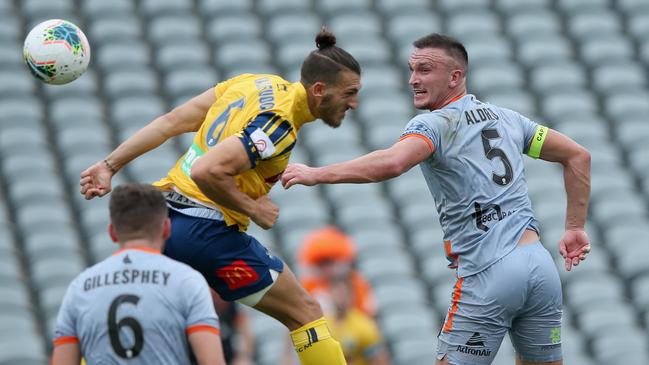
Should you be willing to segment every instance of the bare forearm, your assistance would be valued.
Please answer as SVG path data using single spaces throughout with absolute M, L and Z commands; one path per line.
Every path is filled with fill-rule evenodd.
M 211 200 L 224 207 L 244 214 L 250 217 L 253 213 L 255 206 L 255 201 L 247 195 L 240 191 L 236 185 L 234 177 L 227 174 L 219 173 L 213 173 L 209 175 L 199 176 L 192 176 L 194 181 L 202 192 Z
M 173 127 L 173 122 L 166 114 L 157 118 L 134 134 L 121 144 L 111 153 L 105 158 L 115 170 L 119 170 L 125 165 L 134 159 L 159 146 L 170 138 L 182 133 L 182 131 Z
M 564 165 L 564 181 L 567 197 L 566 225 L 566 229 L 583 229 L 585 224 L 589 202 L 590 192 L 590 154 L 584 150 L 583 152 L 567 161 Z
M 390 179 L 400 175 L 402 171 L 393 161 L 390 157 L 388 150 L 378 150 L 350 161 L 334 164 L 316 169 L 318 183 L 332 184 L 337 183 L 367 183 L 378 182 Z

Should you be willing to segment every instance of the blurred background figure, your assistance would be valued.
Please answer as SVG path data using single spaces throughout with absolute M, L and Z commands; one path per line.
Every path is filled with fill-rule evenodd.
M 236 302 L 228 302 L 219 297 L 217 293 L 213 290 L 211 291 L 215 309 L 219 317 L 221 332 L 221 340 L 226 363 L 230 365 L 254 365 L 254 354 L 255 338 L 250 326 L 250 319 L 244 308 Z
M 348 365 L 386 365 L 391 363 L 389 355 L 378 326 L 373 318 L 356 307 L 353 282 L 347 274 L 330 279 L 329 286 L 333 310 L 333 314 L 326 313 L 331 332 L 334 337 L 342 346 Z
M 307 291 L 320 301 L 325 314 L 332 309 L 323 307 L 330 305 L 331 301 L 326 298 L 332 295 L 330 285 L 333 279 L 345 278 L 349 280 L 352 289 L 353 299 L 352 303 L 355 308 L 370 316 L 374 316 L 376 312 L 376 306 L 369 282 L 355 269 L 356 249 L 351 238 L 339 229 L 333 226 L 328 226 L 314 231 L 306 237 L 301 246 L 298 258 L 300 266 L 300 281 Z

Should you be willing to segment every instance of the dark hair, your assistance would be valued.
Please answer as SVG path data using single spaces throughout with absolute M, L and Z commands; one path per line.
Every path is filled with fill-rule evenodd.
M 128 183 L 116 187 L 112 192 L 109 204 L 110 219 L 121 241 L 136 239 L 152 239 L 157 235 L 167 214 L 167 209 L 166 202 L 160 191 L 151 185 L 135 183 Z
M 435 33 L 433 33 L 420 38 L 413 42 L 413 45 L 417 48 L 435 48 L 444 49 L 448 55 L 459 63 L 466 69 L 468 66 L 468 54 L 463 44 L 455 38 L 446 35 Z
M 338 79 L 339 72 L 343 70 L 349 70 L 359 75 L 361 74 L 361 68 L 358 62 L 353 56 L 343 49 L 336 46 L 336 39 L 335 35 L 323 26 L 319 33 L 316 35 L 315 42 L 318 49 L 311 52 L 303 62 L 301 69 L 301 81 L 303 84 L 310 85 L 318 81 L 323 81 L 327 83 L 335 84 Z

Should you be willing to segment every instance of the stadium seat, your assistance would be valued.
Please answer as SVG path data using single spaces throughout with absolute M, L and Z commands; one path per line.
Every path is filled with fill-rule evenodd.
M 573 0 L 571 1 L 562 1 L 558 2 L 557 6 L 559 10 L 567 15 L 570 15 L 585 12 L 595 12 L 604 10 L 608 5 L 608 0 Z
M 580 41 L 584 41 L 593 38 L 619 34 L 622 28 L 619 18 L 614 13 L 607 11 L 603 11 L 601 12 L 593 12 L 577 13 L 571 16 L 568 21 L 568 30 L 571 36 Z
M 556 13 L 546 10 L 531 10 L 512 15 L 507 21 L 506 26 L 507 34 L 515 39 L 519 42 L 523 42 L 527 40 L 543 34 L 548 35 L 559 35 L 561 32 L 561 25 L 560 20 Z M 518 5 L 520 1 L 509 1 Z
M 477 9 L 474 11 L 451 15 L 447 20 L 447 30 L 449 34 L 463 41 L 468 41 L 475 37 L 484 37 L 487 35 L 492 35 L 497 36 L 501 30 L 501 23 L 495 14 L 485 9 L 482 11 L 478 11 Z M 447 1 L 448 4 L 458 4 L 463 2 Z
M 552 1 L 550 0 L 496 0 L 494 5 L 496 9 L 505 14 L 509 15 L 513 15 L 524 12 L 527 13 L 539 13 L 544 11 L 550 8 Z
M 252 0 L 242 0 L 234 2 L 227 0 L 198 0 L 198 10 L 206 19 L 210 19 L 220 15 L 227 14 L 244 13 L 252 11 L 253 7 L 253 3 Z
M 597 91 L 606 96 L 610 95 L 616 92 L 634 90 L 642 91 L 646 84 L 646 70 L 635 62 L 633 62 L 610 65 L 606 65 L 598 67 L 593 70 L 593 86 Z
M 483 38 L 477 37 L 473 38 L 469 41 L 465 42 L 465 46 L 468 52 L 471 56 L 471 63 L 475 65 L 481 65 L 480 69 L 484 66 L 490 64 L 498 64 L 507 63 L 512 60 L 512 47 L 505 37 L 497 37 L 490 36 Z M 468 79 L 473 80 L 473 76 Z
M 558 35 L 548 35 L 535 33 L 534 35 L 518 41 L 518 46 L 517 58 L 523 65 L 529 67 L 567 61 L 574 57 L 573 47 L 565 38 Z
M 591 303 L 602 301 L 616 301 L 623 297 L 624 289 L 620 281 L 612 275 L 602 274 L 582 277 L 581 280 L 574 280 L 564 288 L 565 294 L 564 301 L 568 307 L 575 309 L 584 308 Z
M 44 93 L 50 101 L 57 101 L 64 98 L 73 97 L 86 97 L 95 95 L 99 89 L 98 84 L 97 73 L 92 69 L 88 70 L 80 77 L 73 82 L 63 85 L 42 85 L 42 89 Z
M 132 10 L 126 10 L 125 13 L 119 13 L 108 16 L 103 14 L 103 11 L 112 11 L 108 9 L 102 9 L 102 17 L 97 19 L 90 24 L 87 35 L 92 41 L 92 47 L 104 45 L 106 43 L 114 43 L 128 39 L 136 41 L 143 37 L 142 26 L 138 17 L 133 16 Z M 103 2 L 85 2 L 84 3 L 100 4 Z
M 118 42 L 104 45 L 96 52 L 97 56 L 97 60 L 96 62 L 101 69 L 106 71 L 118 69 L 124 69 L 127 67 L 137 67 L 151 65 L 151 58 L 149 48 L 146 43 L 139 41 L 132 40 L 125 42 Z
M 531 70 L 529 86 L 541 97 L 549 95 L 568 89 L 582 89 L 587 87 L 588 81 L 587 75 L 585 69 L 577 63 L 571 61 L 567 62 L 562 62 L 547 64 L 548 65 L 541 64 Z
M 442 21 L 438 15 L 425 9 L 419 11 L 407 12 L 396 11 L 387 19 L 386 32 L 388 38 L 396 47 L 405 46 L 411 47 L 412 42 L 419 38 L 434 32 L 441 32 L 442 28 Z
M 191 12 L 194 5 L 192 0 L 167 0 L 162 2 L 155 0 L 142 0 L 139 4 L 139 10 L 141 14 L 147 17 L 150 17 L 166 15 Z
M 188 99 L 202 93 L 222 80 L 220 76 L 213 67 L 207 66 L 196 66 L 189 69 L 170 70 L 170 71 L 163 80 L 164 83 L 163 88 L 166 95 L 172 97 L 177 97 L 185 95 L 190 95 Z
M 538 114 L 536 108 L 535 102 L 530 93 L 521 88 L 521 89 L 515 88 L 511 89 L 495 91 L 478 95 L 482 101 L 485 101 L 499 106 L 505 108 L 515 110 L 523 115 L 533 118 Z
M 340 46 L 353 55 L 356 60 L 360 63 L 361 67 L 367 66 L 384 64 L 390 61 L 392 56 L 392 53 L 387 42 L 381 38 L 374 36 L 368 36 L 361 39 L 353 40 L 340 40 Z
M 24 94 L 28 96 L 34 94 L 36 89 L 35 86 L 34 79 L 25 73 L 17 73 L 8 71 L 0 73 L 0 93 L 3 97 L 7 96 Z
M 375 6 L 379 12 L 385 16 L 391 16 L 399 14 L 412 13 L 412 14 L 430 11 L 431 9 L 431 5 L 429 1 L 425 0 L 375 0 Z
M 195 42 L 200 38 L 202 25 L 199 18 L 189 13 L 187 14 L 162 16 L 152 19 L 148 26 L 146 34 L 157 46 L 169 43 L 193 41 Z
M 192 69 L 196 67 L 206 67 L 210 61 L 210 50 L 205 42 L 189 41 L 185 41 L 161 46 L 158 50 L 156 56 L 156 63 L 165 74 L 171 71 L 182 69 Z
M 316 35 L 322 26 L 322 20 L 315 14 L 311 12 L 305 12 L 303 13 L 292 13 L 279 15 L 268 19 L 266 26 L 266 34 L 270 41 L 277 45 L 288 45 L 297 40 L 309 40 L 315 49 L 315 44 L 314 40 Z M 277 55 L 281 57 L 281 52 Z
M 490 7 L 489 0 L 441 0 L 437 2 L 439 8 L 443 13 L 450 14 L 454 14 L 466 12 L 474 12 L 478 13 L 482 10 L 488 10 Z
M 214 18 L 206 19 L 205 36 L 210 43 L 223 43 L 241 40 L 256 39 L 260 37 L 262 33 L 262 27 L 256 16 L 250 13 L 237 13 L 227 15 L 217 14 Z
M 476 94 L 481 95 L 521 88 L 525 85 L 525 77 L 521 69 L 515 63 L 511 63 L 504 60 L 500 62 L 487 65 L 482 65 L 469 71 L 473 75 L 468 79 L 469 86 Z
M 123 97 L 115 100 L 111 107 L 113 126 L 120 129 L 141 127 L 160 115 L 164 114 L 166 108 L 163 102 L 160 98 L 151 95 L 149 96 L 127 97 Z
M 245 44 L 238 42 L 229 42 L 220 46 L 214 54 L 214 57 L 218 63 L 218 65 L 225 68 L 230 67 L 249 64 L 255 64 L 268 63 L 270 60 L 270 49 L 268 44 L 261 40 L 251 39 Z
M 382 26 L 379 17 L 372 12 L 361 12 L 357 13 L 344 13 L 332 16 L 329 21 L 328 25 L 337 37 L 346 42 L 359 39 L 361 40 L 366 37 L 374 37 L 379 36 L 382 30 Z M 348 3 L 350 1 L 344 1 Z
M 623 62 L 627 62 L 631 60 L 634 54 L 633 46 L 628 39 L 620 35 L 610 35 L 608 36 L 602 36 L 585 40 L 581 43 L 580 52 L 581 58 L 588 66 L 597 66 L 607 64 L 615 64 Z
M 132 1 L 126 0 L 112 0 L 114 1 L 107 2 L 87 1 L 81 2 L 81 10 L 85 16 L 89 17 L 94 22 L 101 22 L 107 16 L 119 16 L 121 17 L 135 13 L 134 9 L 135 5 Z
M 149 95 L 155 93 L 159 90 L 159 83 L 156 73 L 149 67 L 140 67 L 136 68 L 130 68 L 123 71 L 117 71 L 106 74 L 103 85 L 106 96 L 112 99 L 128 96 L 139 95 Z
M 363 12 L 371 8 L 371 0 L 318 0 L 314 2 L 317 11 L 325 15 L 331 16 L 335 16 L 336 14 L 347 13 Z

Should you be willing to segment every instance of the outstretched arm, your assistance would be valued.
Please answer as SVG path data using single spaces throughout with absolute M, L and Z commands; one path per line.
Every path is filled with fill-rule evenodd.
M 80 192 L 88 199 L 107 194 L 111 189 L 111 180 L 113 175 L 129 162 L 147 152 L 159 146 L 169 139 L 180 134 L 198 130 L 204 119 L 207 112 L 216 99 L 213 87 L 203 93 L 193 98 L 169 112 L 155 119 L 126 140 L 103 160 L 96 163 L 81 173 L 80 186 Z
M 318 168 L 314 168 L 299 164 L 290 164 L 282 175 L 281 180 L 283 186 L 287 189 L 296 184 L 300 184 L 310 186 L 318 184 L 351 183 L 367 183 L 384 181 L 401 175 L 417 164 L 428 158 L 433 152 L 429 144 L 420 138 L 404 138 L 388 149 L 375 151 L 352 160 Z
M 560 251 L 565 260 L 566 270 L 570 271 L 571 267 L 579 264 L 590 250 L 589 240 L 584 230 L 590 194 L 590 164 L 591 160 L 590 152 L 571 139 L 556 131 L 550 129 L 541 150 L 540 158 L 544 160 L 561 163 L 563 167 L 565 188 L 567 196 L 566 231 L 560 243 Z

